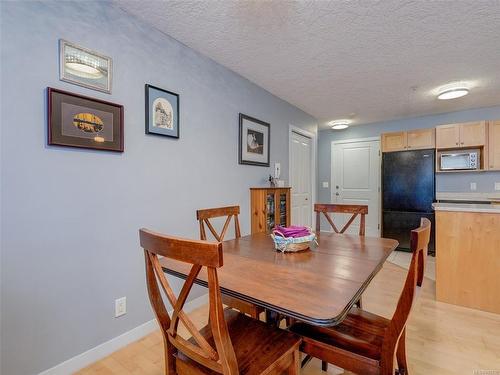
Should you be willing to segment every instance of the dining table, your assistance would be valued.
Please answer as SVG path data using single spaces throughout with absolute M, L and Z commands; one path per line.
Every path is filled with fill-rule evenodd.
M 361 296 L 393 250 L 398 246 L 398 242 L 392 239 L 327 232 L 319 232 L 317 236 L 318 245 L 309 250 L 293 253 L 283 253 L 274 249 L 274 243 L 269 234 L 263 233 L 252 234 L 235 239 L 223 241 L 223 266 L 217 270 L 220 287 L 222 293 L 259 306 L 270 312 L 319 326 L 333 326 L 340 323 Z M 163 258 L 160 262 L 165 273 L 185 279 L 190 272 L 190 265 L 174 260 Z M 202 269 L 194 283 L 207 287 L 207 276 L 206 269 Z

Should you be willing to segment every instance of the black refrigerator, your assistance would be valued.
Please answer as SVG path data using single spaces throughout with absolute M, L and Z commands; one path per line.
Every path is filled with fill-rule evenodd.
M 410 251 L 410 231 L 420 226 L 420 218 L 425 217 L 431 220 L 433 230 L 434 228 L 434 215 L 432 204 L 435 200 L 435 150 L 425 150 L 405 151 L 384 153 L 382 160 L 382 194 L 383 198 L 382 227 L 383 237 L 399 240 L 398 250 Z M 429 245 L 429 253 L 435 253 L 434 234 L 434 229 L 431 233 L 431 239 Z

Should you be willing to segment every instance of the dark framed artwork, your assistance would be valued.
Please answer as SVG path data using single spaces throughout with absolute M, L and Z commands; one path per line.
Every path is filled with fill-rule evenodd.
M 60 47 L 60 80 L 107 93 L 111 95 L 112 73 L 112 59 L 109 57 L 89 49 L 69 42 L 65 40 L 61 39 L 59 43 Z
M 124 152 L 124 132 L 123 128 L 124 110 L 122 105 L 116 104 L 48 87 L 48 144 L 108 151 Z
M 180 119 L 179 116 L 179 94 L 174 93 L 148 84 L 145 84 L 145 91 L 146 114 L 145 125 L 145 130 L 146 134 L 153 134 L 176 138 L 179 138 Z
M 239 164 L 243 164 L 269 167 L 270 163 L 270 124 L 252 117 L 239 113 Z

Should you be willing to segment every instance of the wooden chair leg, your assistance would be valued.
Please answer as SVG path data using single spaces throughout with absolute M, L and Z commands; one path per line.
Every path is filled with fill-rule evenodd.
M 296 320 L 296 319 L 290 317 L 286 317 L 286 319 L 285 317 L 286 327 L 290 327 L 291 325 L 295 324 Z
M 328 370 L 328 362 L 324 361 L 322 361 L 322 371 L 327 372 Z
M 167 340 L 169 339 L 164 339 L 164 355 L 165 371 L 165 375 L 174 375 L 176 374 L 175 363 L 175 359 L 174 355 L 175 349 L 172 344 Z
M 362 307 L 362 297 L 361 295 L 355 305 L 359 308 L 361 309 Z
M 288 369 L 288 375 L 299 375 L 300 371 L 300 355 L 299 350 L 295 350 L 292 355 L 293 356 L 292 361 L 289 368 Z
M 401 336 L 399 340 L 396 353 L 398 368 L 398 374 L 403 375 L 408 375 L 408 369 L 406 355 L 406 347 L 405 343 L 406 339 L 406 327 L 402 332 Z
M 254 305 L 250 314 L 250 316 L 254 319 L 259 320 L 259 312 L 257 307 L 255 306 Z
M 302 360 L 301 364 L 301 368 L 303 368 L 312 360 L 312 356 L 311 356 L 307 354 Z

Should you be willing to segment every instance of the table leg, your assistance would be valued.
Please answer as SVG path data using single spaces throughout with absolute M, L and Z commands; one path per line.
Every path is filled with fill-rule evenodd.
M 267 309 L 265 310 L 266 316 L 266 323 L 267 323 L 274 326 L 279 327 L 280 321 L 280 314 L 274 311 Z

